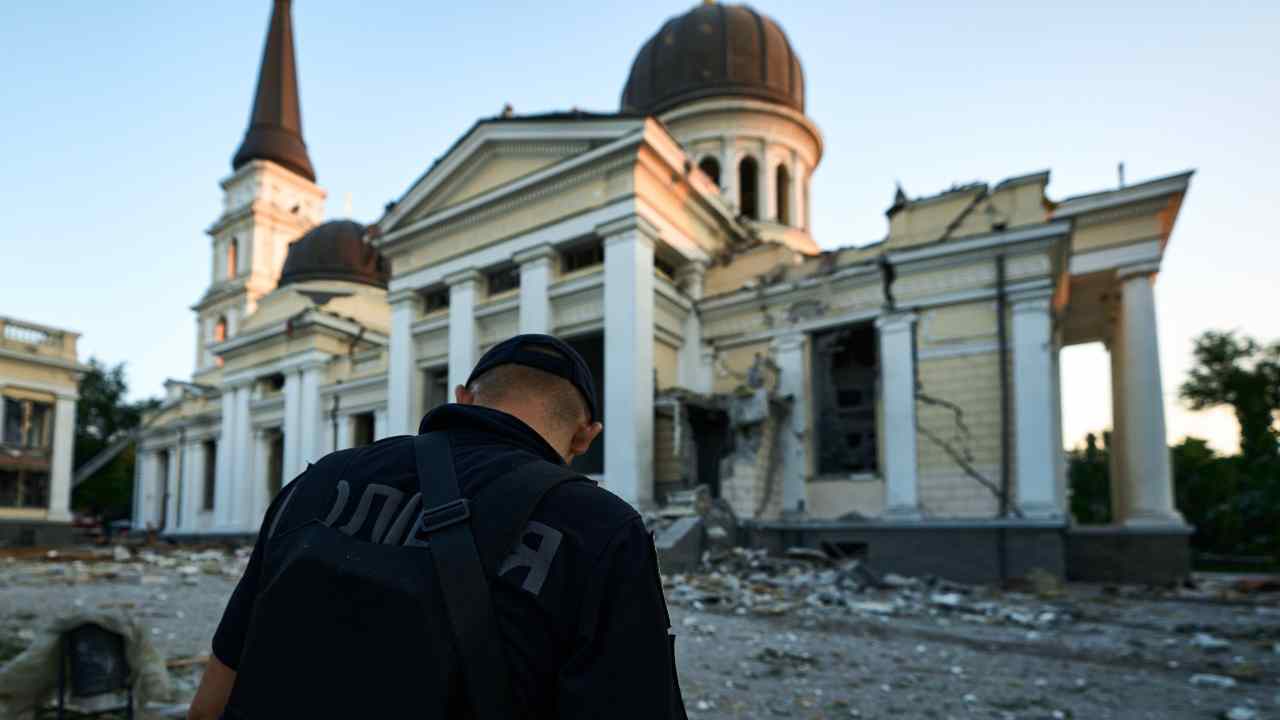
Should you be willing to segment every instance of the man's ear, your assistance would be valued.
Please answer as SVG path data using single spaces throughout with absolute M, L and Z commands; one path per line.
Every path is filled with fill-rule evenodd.
M 589 449 L 592 443 L 599 435 L 603 429 L 602 423 L 598 422 L 580 424 L 570 440 L 569 451 L 571 456 L 579 456 L 585 454 Z
M 455 402 L 458 404 L 467 405 L 471 405 L 475 404 L 475 394 L 462 384 L 455 387 Z

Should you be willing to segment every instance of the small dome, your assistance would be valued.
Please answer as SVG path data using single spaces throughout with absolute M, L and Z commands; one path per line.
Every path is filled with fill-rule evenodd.
M 311 280 L 336 280 L 360 283 L 386 288 L 389 272 L 388 263 L 376 250 L 364 242 L 365 226 L 350 220 L 334 220 L 316 226 L 290 245 L 278 283 L 281 287 L 291 284 Z
M 804 79 L 801 65 L 781 27 L 775 22 L 745 5 L 724 5 L 707 2 L 682 15 L 669 19 L 658 32 L 643 45 L 635 59 L 621 102 L 623 112 L 657 114 L 688 101 L 714 96 L 747 97 L 780 104 L 804 112 Z

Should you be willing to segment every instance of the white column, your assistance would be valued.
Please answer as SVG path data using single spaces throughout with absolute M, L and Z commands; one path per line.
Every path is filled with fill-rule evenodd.
M 636 216 L 596 229 L 604 239 L 605 402 L 604 435 L 605 485 L 613 492 L 637 507 L 651 505 L 653 494 L 654 303 L 654 238 L 658 235 L 647 222 Z
M 381 439 L 394 434 L 388 431 L 389 415 L 387 410 L 379 408 L 375 410 L 374 419 L 374 435 L 375 439 Z M 416 425 L 408 430 L 408 434 L 416 434 L 417 430 Z
M 1174 506 L 1171 468 L 1166 432 L 1153 283 L 1155 266 L 1141 266 L 1120 271 L 1119 278 L 1122 284 L 1122 339 L 1124 398 L 1123 407 L 1126 436 L 1125 453 L 1128 512 L 1125 524 L 1132 526 L 1153 526 L 1184 525 L 1184 520 Z
M 1024 516 L 1029 518 L 1048 519 L 1062 517 L 1062 509 L 1057 505 L 1053 434 L 1054 426 L 1052 348 L 1052 311 L 1050 297 L 1043 296 L 1014 300 L 1012 304 L 1012 335 L 1015 426 L 1015 464 L 1018 487 L 1018 504 Z
M 1060 350 L 1063 344 L 1062 330 L 1060 326 L 1054 333 L 1051 346 L 1052 410 L 1053 427 L 1052 431 L 1055 489 L 1055 499 L 1063 517 L 1069 516 L 1067 485 L 1067 462 L 1063 447 Z
M 736 211 L 741 207 L 738 183 L 738 170 L 733 138 L 724 138 L 723 143 L 721 161 L 721 190 L 724 200 Z
M 521 333 L 549 333 L 552 325 L 551 309 L 549 289 L 553 272 L 553 262 L 556 257 L 556 251 L 550 245 L 543 245 L 516 254 L 513 259 L 520 265 L 519 316 L 519 329 Z
M 261 519 L 256 513 L 254 498 L 254 473 L 251 416 L 250 411 L 251 385 L 247 383 L 234 388 L 235 420 L 234 433 L 231 439 L 231 452 L 232 464 L 230 475 L 231 487 L 228 491 L 228 496 L 234 498 L 232 507 L 228 509 L 230 524 L 242 530 L 255 530 Z
M 301 372 L 297 370 L 290 370 L 285 373 L 283 430 L 284 434 L 284 453 L 282 465 L 282 483 L 287 484 L 301 468 L 302 410 L 302 383 Z
M 886 502 L 885 517 L 911 519 L 920 518 L 917 478 L 917 460 L 914 337 L 915 313 L 901 312 L 880 316 L 876 322 L 879 333 L 880 365 L 884 422 L 884 471 L 886 486 Z
M 165 494 L 165 518 L 163 524 L 167 532 L 179 529 L 178 504 L 180 495 L 178 465 L 181 458 L 180 445 L 176 444 L 168 447 L 164 472 L 160 475 L 164 481 L 163 493 Z
M 270 446 L 266 429 L 253 430 L 251 436 L 253 460 L 251 472 L 245 483 L 248 489 L 249 501 L 249 506 L 252 510 L 252 516 L 259 518 L 263 516 L 272 499 L 269 495 L 267 480 Z
M 313 364 L 302 371 L 300 403 L 300 421 L 301 435 L 299 447 L 299 460 L 295 474 L 284 478 L 286 484 L 305 469 L 308 463 L 313 463 L 321 457 L 324 438 L 320 402 L 320 388 L 323 366 Z
M 703 297 L 705 272 L 708 264 L 701 261 L 691 261 L 680 268 L 677 274 L 677 282 L 680 288 L 693 305 L 683 322 L 683 344 L 680 350 L 678 372 L 678 385 L 698 393 L 708 394 L 712 393 L 712 380 L 710 364 L 704 364 L 704 349 L 702 338 L 701 320 L 697 304 Z
M 50 471 L 49 501 L 48 518 L 55 521 L 67 521 L 71 520 L 70 503 L 76 406 L 76 397 L 59 395 L 56 400 L 54 418 L 53 454 Z
M 204 449 L 200 442 L 188 439 L 183 451 L 184 466 L 183 470 L 182 517 L 181 526 L 183 530 L 190 531 L 196 529 L 196 519 L 200 511 L 200 505 L 202 497 Z
M 352 419 L 351 415 L 339 415 L 337 426 L 338 432 L 335 445 L 335 450 L 347 449 L 352 447 Z M 375 437 L 377 434 L 377 416 L 375 413 Z M 385 411 L 381 411 L 385 417 Z
M 232 524 L 233 487 L 235 482 L 234 471 L 233 443 L 236 432 L 235 412 L 237 407 L 234 396 L 236 391 L 234 387 L 224 387 L 220 399 L 221 422 L 217 448 L 215 500 L 214 511 L 214 527 L 220 530 L 227 530 Z
M 449 394 L 457 386 L 465 383 L 477 360 L 477 348 L 476 325 L 474 312 L 478 285 L 481 277 L 478 271 L 467 270 L 445 278 L 450 290 L 449 325 L 448 347 L 449 351 Z
M 1121 323 L 1117 317 L 1113 324 L 1108 345 L 1110 364 L 1112 423 L 1111 433 L 1107 447 L 1109 457 L 1111 520 L 1113 524 L 1123 523 L 1128 514 L 1128 501 L 1126 495 L 1126 485 L 1129 477 L 1125 466 L 1126 446 L 1124 427 L 1124 378 Z
M 808 417 L 808 396 L 809 378 L 805 336 L 801 333 L 792 333 L 776 338 L 773 342 L 773 355 L 779 369 L 778 394 L 791 399 L 791 411 L 784 427 L 780 430 L 782 434 L 778 445 L 781 456 L 777 466 L 781 474 L 782 510 L 784 514 L 803 513 L 806 508 L 806 500 Z
M 390 434 L 411 432 L 413 399 L 412 392 L 414 373 L 414 346 L 412 331 L 415 297 L 410 295 L 392 302 L 391 323 L 391 334 L 389 339 L 387 405 L 388 419 L 395 431 Z
M 791 216 L 789 224 L 797 228 L 805 228 L 805 217 L 804 198 L 802 190 L 804 180 L 803 176 L 804 170 L 798 153 L 793 150 L 788 169 L 791 180 L 790 195 Z

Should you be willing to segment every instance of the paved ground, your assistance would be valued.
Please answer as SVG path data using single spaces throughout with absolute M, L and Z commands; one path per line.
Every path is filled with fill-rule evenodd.
M 944 607 L 921 612 L 887 612 L 875 603 L 891 604 L 899 590 L 868 591 L 864 605 L 762 614 L 716 611 L 703 603 L 673 601 L 679 669 L 686 702 L 692 718 L 1182 718 L 1238 717 L 1280 719 L 1280 607 L 1245 598 L 1159 596 L 1135 590 L 1128 596 L 1085 587 L 1071 587 L 1040 603 L 1049 603 L 1061 617 L 1040 630 Z M 204 654 L 243 559 L 185 555 L 114 562 L 104 557 L 77 563 L 65 557 L 0 560 L 0 665 L 6 643 L 11 648 L 48 618 L 80 609 L 123 607 L 151 625 L 154 643 L 172 661 Z M 1030 604 L 1029 597 L 974 590 L 964 602 Z M 174 671 L 176 702 L 193 692 L 195 676 L 191 667 Z M 1196 683 L 1230 683 L 1230 688 Z

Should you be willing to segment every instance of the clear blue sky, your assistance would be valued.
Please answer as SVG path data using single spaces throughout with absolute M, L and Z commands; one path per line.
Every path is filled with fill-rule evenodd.
M 780 21 L 801 57 L 808 80 L 808 112 L 825 134 L 826 152 L 812 184 L 814 234 L 825 248 L 882 238 L 895 180 L 914 196 L 937 192 L 953 184 L 1052 168 L 1052 197 L 1114 186 L 1117 161 L 1125 161 L 1130 181 L 1197 168 L 1157 286 L 1171 440 L 1196 433 L 1227 449 L 1235 443 L 1229 415 L 1186 413 L 1175 400 L 1195 334 L 1207 328 L 1238 328 L 1266 339 L 1280 339 L 1280 315 L 1275 311 L 1280 239 L 1269 218 L 1277 203 L 1272 177 L 1280 163 L 1276 118 L 1280 117 L 1280 3 L 1006 3 L 964 7 L 952 3 L 766 3 L 756 7 Z M 194 323 L 189 308 L 207 286 L 210 258 L 206 229 L 221 209 L 219 185 L 245 128 L 269 11 L 268 0 L 205 3 L 18 0 L 0 3 L 0 195 L 4 218 L 0 255 L 0 313 L 82 331 L 82 356 L 128 362 L 135 397 L 157 394 L 165 377 L 189 377 L 194 351 Z M 480 116 L 493 115 L 508 101 L 521 113 L 568 108 L 614 110 L 634 53 L 665 18 L 689 8 L 689 2 L 463 3 L 297 0 L 294 13 L 305 135 L 331 217 L 340 214 L 348 192 L 356 219 L 371 220 Z M 1067 442 L 1109 423 L 1106 354 L 1095 346 L 1065 351 Z

